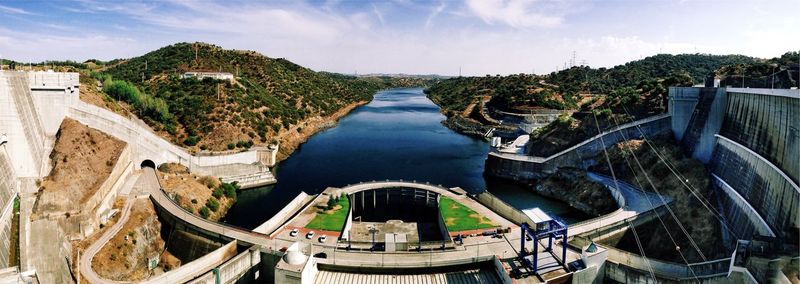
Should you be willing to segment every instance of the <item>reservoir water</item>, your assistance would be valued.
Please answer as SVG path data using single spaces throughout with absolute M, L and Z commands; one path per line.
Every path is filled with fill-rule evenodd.
M 251 229 L 266 221 L 281 209 L 302 190 L 311 195 L 319 193 L 327 187 L 339 187 L 364 181 L 381 180 L 403 180 L 440 184 L 446 187 L 460 187 L 471 192 L 479 192 L 486 189 L 517 208 L 539 207 L 569 222 L 585 219 L 584 215 L 563 203 L 538 196 L 529 189 L 511 183 L 485 179 L 483 175 L 484 161 L 489 150 L 488 142 L 459 134 L 445 127 L 441 123 L 445 118 L 439 111 L 438 107 L 427 98 L 421 89 L 393 89 L 378 92 L 370 103 L 360 107 L 341 119 L 335 127 L 320 132 L 314 135 L 276 168 L 277 185 L 242 191 L 237 202 L 229 211 L 224 221 L 230 224 Z

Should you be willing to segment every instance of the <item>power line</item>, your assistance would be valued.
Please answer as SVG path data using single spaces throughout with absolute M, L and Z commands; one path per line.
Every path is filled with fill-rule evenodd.
M 628 150 L 636 162 L 642 173 L 653 188 L 664 206 L 679 225 L 680 227 L 680 222 L 674 214 L 661 194 L 654 185 L 647 174 L 636 155 L 629 148 Z M 680 250 L 680 247 L 677 243 L 659 214 L 655 214 L 664 228 L 671 242 L 676 246 L 676 250 L 686 264 L 692 275 L 697 281 L 697 277 L 686 258 Z M 649 196 L 640 188 L 638 189 L 645 194 L 646 200 L 654 210 L 655 206 Z M 596 114 L 592 112 L 594 118 L 597 126 Z M 625 135 L 621 132 L 617 132 L 625 139 Z M 689 239 L 692 240 L 690 235 L 684 231 Z M 630 162 L 625 158 L 626 161 L 631 168 Z M 696 246 L 695 249 L 698 250 L 698 253 L 702 254 Z M 638 184 L 642 187 L 641 183 Z M 618 127 L 620 125 L 616 123 Z
M 634 226 L 629 222 L 631 221 L 626 221 L 631 229 L 634 235 L 635 240 L 642 256 L 643 257 L 644 257 L 646 261 L 644 262 L 647 264 L 648 270 L 654 282 L 656 282 L 656 278 L 652 267 L 650 263 L 650 261 L 647 257 L 644 249 L 637 232 L 636 231 L 635 226 Z
M 686 187 L 689 191 L 716 219 L 722 223 L 724 228 L 738 238 L 739 238 L 738 234 L 731 229 L 729 227 L 722 216 L 722 214 L 711 206 L 711 202 L 695 192 L 700 190 L 689 183 L 687 178 L 682 174 L 676 171 L 676 167 L 663 157 L 659 150 L 654 146 L 652 144 L 645 133 L 644 133 L 638 125 L 636 127 L 638 131 L 643 137 L 645 142 L 654 152 L 661 162 L 665 164 L 670 171 L 684 187 Z M 632 117 L 625 106 L 622 106 L 628 117 Z
M 688 232 L 684 227 L 673 211 L 669 206 L 663 196 L 648 175 L 638 158 L 632 150 L 628 149 L 645 178 L 656 193 L 658 197 L 662 202 L 663 205 L 667 210 L 681 230 L 687 237 L 690 243 L 705 262 L 707 260 L 704 255 Z M 687 264 L 688 267 L 688 262 L 682 252 L 680 252 L 678 244 L 677 244 L 663 221 L 659 215 L 659 219 L 664 227 L 672 242 L 676 245 L 676 249 Z M 652 202 L 648 196 L 646 200 L 654 207 Z M 623 139 L 627 140 L 622 132 L 617 132 L 624 137 Z M 592 111 L 595 121 L 597 121 L 596 115 Z M 615 123 L 618 127 L 619 125 L 615 119 Z
M 595 115 L 594 117 L 595 123 L 599 136 L 602 148 L 610 171 L 616 188 L 617 192 L 620 192 L 618 180 L 617 179 L 606 148 L 603 137 L 599 127 L 599 124 Z M 646 263 L 649 271 L 654 282 L 656 281 L 655 276 L 649 261 L 646 257 L 646 255 L 643 247 L 637 233 L 634 228 L 629 221 L 626 221 L 632 230 L 634 234 L 635 240 L 642 256 L 646 259 Z M 602 219 L 600 224 L 602 227 Z

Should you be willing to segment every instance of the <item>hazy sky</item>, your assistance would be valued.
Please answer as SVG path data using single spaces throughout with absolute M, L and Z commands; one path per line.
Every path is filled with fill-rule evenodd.
M 565 65 L 575 50 L 577 63 L 584 61 L 594 67 L 608 67 L 659 53 L 683 53 L 742 54 L 760 57 L 774 57 L 791 50 L 800 50 L 800 0 L 763 1 L 759 0 L 605 0 L 567 1 L 503 0 L 429 1 L 400 0 L 356 1 L 185 1 L 173 0 L 134 2 L 82 0 L 76 1 L 0 1 L 0 57 L 21 61 L 55 59 L 85 60 L 90 58 L 109 59 L 136 56 L 172 43 L 202 41 L 219 45 L 224 48 L 254 50 L 271 57 L 283 57 L 312 69 L 346 73 L 403 73 L 456 75 L 460 67 L 464 75 L 527 73 L 547 73 Z

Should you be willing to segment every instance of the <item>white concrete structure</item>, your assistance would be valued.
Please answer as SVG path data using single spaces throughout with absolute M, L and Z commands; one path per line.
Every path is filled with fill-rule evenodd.
M 182 75 L 182 79 L 195 78 L 199 80 L 202 80 L 206 78 L 210 78 L 218 80 L 226 80 L 233 81 L 234 79 L 233 74 L 225 72 L 204 72 L 195 71 L 191 72 L 186 72 Z
M 302 252 L 301 243 L 297 242 L 289 246 L 285 254 L 281 259 L 275 268 L 275 283 L 298 284 L 309 284 L 314 283 L 318 270 L 315 258 L 308 256 Z

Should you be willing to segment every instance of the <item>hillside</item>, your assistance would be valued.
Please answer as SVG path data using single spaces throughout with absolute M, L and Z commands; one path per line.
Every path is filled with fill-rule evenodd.
M 610 68 L 593 69 L 587 66 L 578 66 L 545 75 L 533 75 L 523 74 L 504 76 L 460 77 L 444 80 L 434 85 L 427 90 L 429 97 L 446 111 L 461 112 L 478 97 L 491 96 L 490 105 L 501 108 L 515 109 L 538 108 L 563 109 L 573 109 L 578 107 L 579 94 L 606 94 L 636 91 L 643 92 L 654 91 L 661 95 L 667 91 L 659 87 L 659 83 L 665 80 L 684 80 L 688 77 L 692 83 L 701 83 L 707 75 L 722 67 L 735 64 L 748 64 L 756 62 L 754 58 L 738 55 L 728 55 L 724 56 L 697 54 L 669 55 L 661 54 Z
M 281 142 L 280 159 L 284 158 L 309 136 L 324 126 L 337 119 L 355 106 L 368 102 L 377 90 L 393 87 L 421 86 L 428 81 L 418 78 L 358 77 L 314 71 L 280 58 L 270 58 L 252 51 L 228 50 L 206 43 L 180 43 L 158 49 L 139 57 L 102 63 L 108 65 L 88 74 L 102 83 L 102 91 L 109 99 L 118 100 L 161 135 L 176 144 L 184 146 L 194 151 L 220 151 L 239 150 L 259 145 Z M 188 71 L 228 72 L 235 76 L 235 80 L 195 79 L 182 79 L 181 75 Z
M 597 134 L 598 128 L 603 129 L 632 120 L 667 112 L 668 86 L 689 86 L 702 83 L 710 74 L 722 78 L 722 85 L 742 86 L 742 73 L 745 77 L 745 87 L 771 87 L 771 74 L 775 71 L 775 87 L 797 86 L 797 62 L 798 54 L 790 52 L 781 57 L 766 60 L 738 55 L 707 55 L 703 54 L 657 55 L 610 68 L 595 69 L 585 66 L 574 67 L 545 75 L 532 75 L 522 74 L 506 76 L 460 77 L 443 80 L 425 90 L 429 97 L 442 108 L 447 118 L 444 123 L 449 127 L 468 134 L 481 134 L 494 127 L 499 128 L 497 120 L 493 121 L 478 111 L 484 102 L 487 108 L 522 113 L 537 109 L 565 110 L 569 113 L 547 126 L 534 132 L 528 149 L 529 155 L 548 156 Z

